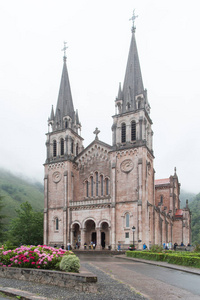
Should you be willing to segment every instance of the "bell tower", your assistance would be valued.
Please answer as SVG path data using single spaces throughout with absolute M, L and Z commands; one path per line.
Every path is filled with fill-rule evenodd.
M 136 17 L 134 13 L 132 19 L 133 21 L 131 42 L 130 46 L 127 64 L 124 81 L 123 88 L 121 88 L 121 82 L 119 85 L 118 95 L 115 101 L 115 114 L 113 117 L 113 124 L 112 128 L 113 134 L 113 148 L 118 149 L 128 148 L 138 146 L 144 145 L 148 148 L 151 153 L 153 151 L 152 144 L 152 137 L 153 133 L 151 128 L 152 122 L 150 118 L 150 106 L 148 102 L 147 94 L 147 90 L 143 88 L 143 83 L 138 54 L 135 36 L 135 27 L 134 22 Z
M 81 133 L 81 124 L 78 115 L 78 111 L 75 112 L 72 99 L 71 91 L 66 62 L 66 44 L 64 44 L 64 48 L 63 67 L 57 104 L 55 112 L 52 105 L 51 113 L 48 122 L 48 130 L 46 142 L 46 148 L 47 152 L 45 164 L 44 191 L 45 196 L 44 215 L 44 244 L 52 245 L 57 244 L 66 246 L 70 239 L 70 233 L 69 229 L 70 225 L 70 218 L 69 203 L 74 197 L 74 159 L 83 149 Z
M 152 123 L 150 116 L 150 107 L 147 96 L 147 90 L 144 89 L 135 36 L 135 27 L 134 22 L 137 16 L 133 13 L 132 21 L 133 21 L 131 40 L 123 87 L 119 84 L 118 94 L 115 101 L 115 115 L 113 116 L 112 135 L 112 154 L 113 192 L 116 211 L 116 220 L 124 219 L 124 228 L 118 228 L 118 221 L 116 224 L 116 229 L 117 235 L 115 240 L 120 241 L 120 236 L 124 236 L 125 243 L 134 244 L 141 248 L 142 240 L 151 243 L 153 236 L 150 236 L 149 223 L 153 221 L 154 189 L 153 149 L 152 140 L 153 132 L 151 127 Z M 132 227 L 136 228 L 135 235 L 135 240 L 133 241 Z

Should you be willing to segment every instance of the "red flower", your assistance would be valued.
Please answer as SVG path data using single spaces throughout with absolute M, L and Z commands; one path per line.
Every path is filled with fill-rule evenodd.
M 31 262 L 32 265 L 36 264 L 34 263 L 36 262 Z

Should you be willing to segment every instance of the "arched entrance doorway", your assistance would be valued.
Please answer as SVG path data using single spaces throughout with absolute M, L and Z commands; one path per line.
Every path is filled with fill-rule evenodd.
M 80 247 L 81 239 L 81 234 L 80 227 L 78 223 L 75 223 L 72 228 L 73 235 L 72 236 L 72 248 L 78 248 Z
M 109 226 L 107 222 L 102 222 L 101 225 L 101 229 L 100 227 L 101 233 L 101 245 L 102 249 L 108 248 L 110 245 L 109 230 Z
M 96 226 L 94 221 L 92 220 L 87 220 L 85 224 L 85 232 L 86 230 L 85 237 L 85 241 L 88 246 L 91 245 L 91 242 L 96 245 L 97 245 L 97 241 Z

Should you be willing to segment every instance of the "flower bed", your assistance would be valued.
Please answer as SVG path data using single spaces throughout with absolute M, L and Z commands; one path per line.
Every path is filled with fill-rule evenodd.
M 198 268 L 200 268 L 200 258 L 199 253 L 178 252 L 174 252 L 170 251 L 169 253 L 165 252 L 161 253 L 153 253 L 149 251 L 127 251 L 126 253 L 127 257 L 132 257 L 145 259 L 149 260 L 160 261 L 164 261 L 173 264 L 181 265 L 186 266 L 190 266 Z
M 4 247 L 0 248 L 0 266 L 7 267 L 29 268 L 46 269 L 55 270 L 59 270 L 59 264 L 61 260 L 64 255 L 75 255 L 72 251 L 65 250 L 43 245 L 39 245 L 37 246 L 22 246 L 13 250 L 4 250 Z

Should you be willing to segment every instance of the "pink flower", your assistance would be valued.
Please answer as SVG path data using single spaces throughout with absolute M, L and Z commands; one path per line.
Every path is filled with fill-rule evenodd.
M 18 261 L 16 258 L 14 261 L 17 265 Z
M 36 264 L 34 263 L 36 262 L 31 262 L 32 265 Z

